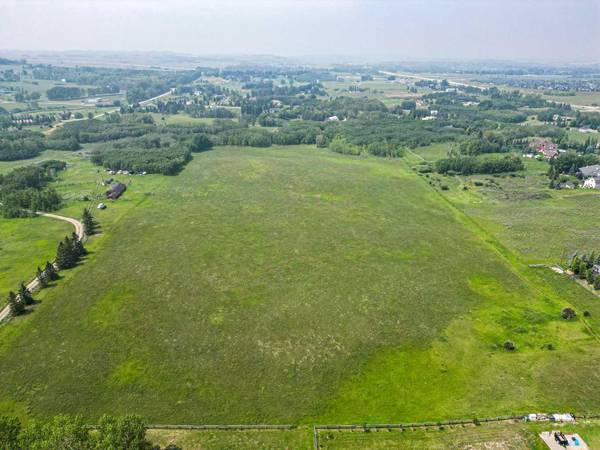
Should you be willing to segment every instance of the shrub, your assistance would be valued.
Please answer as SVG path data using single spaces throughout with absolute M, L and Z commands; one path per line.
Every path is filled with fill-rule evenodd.
M 576 317 L 576 313 L 572 308 L 568 307 L 566 308 L 564 308 L 561 313 L 561 317 L 566 320 L 571 320 L 575 318 Z
M 503 345 L 503 348 L 508 351 L 512 351 L 516 350 L 516 346 L 515 345 L 512 341 L 508 340 L 509 341 L 505 341 Z

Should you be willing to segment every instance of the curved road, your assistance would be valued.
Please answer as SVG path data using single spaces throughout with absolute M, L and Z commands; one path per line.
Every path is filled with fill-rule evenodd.
M 55 219 L 66 221 L 70 223 L 74 226 L 75 232 L 80 240 L 84 238 L 84 231 L 83 224 L 79 221 L 73 218 L 47 213 L 41 212 L 37 212 L 35 214 Z M 29 291 L 34 292 L 39 289 L 39 283 L 36 277 L 30 282 L 26 286 Z M 0 322 L 4 321 L 10 314 L 10 309 L 7 304 L 0 312 Z

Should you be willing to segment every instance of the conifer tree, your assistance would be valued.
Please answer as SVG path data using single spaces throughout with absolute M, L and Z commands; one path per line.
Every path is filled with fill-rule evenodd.
M 8 295 L 8 302 L 10 310 L 10 313 L 14 316 L 16 316 L 22 314 L 25 310 L 24 304 L 17 298 L 16 294 L 12 291 L 10 291 Z
M 586 280 L 589 284 L 593 284 L 594 282 L 595 276 L 593 270 L 594 269 L 588 269 L 586 273 Z
M 47 286 L 47 277 L 44 271 L 41 270 L 39 266 L 38 265 L 36 272 L 36 278 L 41 288 L 43 288 Z
M 94 234 L 96 226 L 93 216 L 88 208 L 87 208 L 83 210 L 82 221 L 85 234 L 89 236 L 90 235 Z
M 26 305 L 30 305 L 34 303 L 34 300 L 31 292 L 27 288 L 23 282 L 21 282 L 19 290 L 18 295 L 21 301 Z
M 52 263 L 48 262 L 47 262 L 44 269 L 44 273 L 46 277 L 47 281 L 55 281 L 58 277 L 58 275 L 56 269 Z
M 83 245 L 82 241 L 79 238 L 76 233 L 73 233 L 70 240 L 74 256 L 75 256 L 76 260 L 85 255 L 87 252 Z
M 71 267 L 75 264 L 76 260 L 73 256 L 73 251 L 70 239 L 66 236 L 65 240 L 61 241 L 58 246 L 57 254 L 56 259 L 56 263 L 60 271 Z

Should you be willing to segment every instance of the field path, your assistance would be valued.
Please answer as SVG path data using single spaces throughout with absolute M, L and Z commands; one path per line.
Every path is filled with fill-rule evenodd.
M 70 223 L 74 226 L 75 232 L 80 240 L 84 238 L 84 230 L 83 226 L 81 222 L 73 218 L 47 213 L 41 212 L 36 212 L 36 214 L 54 219 L 66 221 Z M 39 282 L 37 278 L 35 278 L 26 285 L 27 289 L 31 292 L 37 291 L 39 288 Z M 10 308 L 7 304 L 0 312 L 0 323 L 8 317 L 10 313 Z

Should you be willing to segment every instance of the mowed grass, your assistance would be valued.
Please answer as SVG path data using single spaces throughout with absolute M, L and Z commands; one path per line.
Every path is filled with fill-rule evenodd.
M 166 430 L 150 429 L 147 433 L 148 438 L 154 443 L 162 447 L 171 444 L 177 445 L 181 448 L 188 450 L 224 450 L 228 449 L 245 450 L 310 450 L 314 449 L 312 428 L 300 427 L 289 430 L 267 430 L 253 431 L 220 430 L 200 431 Z
M 4 307 L 8 292 L 17 290 L 21 281 L 28 283 L 35 275 L 36 267 L 43 267 L 47 261 L 51 261 L 55 258 L 58 242 L 67 235 L 71 234 L 73 230 L 71 225 L 65 222 L 43 217 L 20 219 L 8 219 L 0 218 L 0 308 Z
M 43 292 L 35 313 L 0 328 L 0 412 L 14 411 L 36 417 L 59 413 L 80 413 L 93 422 L 103 413 L 137 412 L 153 423 L 290 423 L 398 422 L 495 415 L 546 409 L 593 410 L 598 403 L 600 349 L 594 330 L 600 317 L 597 298 L 563 278 L 528 270 L 400 161 L 349 157 L 300 146 L 263 149 L 221 148 L 198 155 L 178 177 L 137 177 L 124 197 L 106 210 L 104 234 L 91 243 L 92 255 L 54 288 Z M 74 194 L 92 184 L 96 169 L 83 161 L 75 161 L 61 183 L 74 197 L 64 211 L 79 210 Z M 592 311 L 592 318 L 563 322 L 559 311 L 567 305 Z M 518 349 L 507 353 L 501 345 L 510 338 Z

